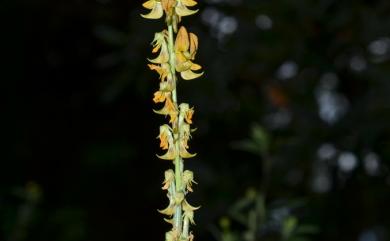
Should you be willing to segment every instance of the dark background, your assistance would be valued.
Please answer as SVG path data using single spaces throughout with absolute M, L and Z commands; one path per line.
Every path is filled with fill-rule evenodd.
M 307 0 L 209 0 L 200 3 L 200 14 L 185 18 L 182 24 L 199 36 L 200 44 L 197 61 L 206 70 L 203 78 L 179 83 L 179 100 L 195 106 L 194 125 L 198 128 L 190 144 L 197 157 L 186 161 L 185 166 L 194 171 L 198 184 L 189 198 L 193 204 L 203 206 L 196 214 L 195 236 L 197 240 L 306 240 L 381 241 L 390 240 L 390 172 L 390 2 L 386 0 L 369 1 Z M 156 210 L 164 207 L 168 202 L 160 186 L 164 171 L 172 165 L 155 157 L 159 152 L 157 139 L 159 125 L 168 120 L 153 113 L 152 95 L 158 87 L 158 76 L 146 68 L 146 58 L 152 56 L 150 43 L 155 33 L 164 27 L 164 22 L 141 19 L 141 1 L 105 0 L 34 0 L 19 4 L 13 1 L 3 2 L 2 13 L 6 18 L 3 30 L 3 93 L 6 105 L 2 112 L 3 122 L 1 136 L 4 141 L 0 167 L 0 241 L 87 241 L 162 240 L 169 227 Z M 249 203 L 242 214 L 257 209 L 251 203 L 254 193 L 265 207 L 257 212 L 262 219 L 254 227 L 255 238 L 249 239 L 246 234 L 251 222 L 241 222 L 235 210 L 238 203 Z M 282 236 L 290 226 L 294 236 Z

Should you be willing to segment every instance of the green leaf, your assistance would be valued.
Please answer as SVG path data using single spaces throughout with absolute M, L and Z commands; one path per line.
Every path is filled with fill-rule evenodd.
M 254 124 L 252 127 L 252 134 L 251 132 L 252 139 L 257 146 L 261 154 L 264 154 L 269 151 L 269 137 L 265 129 L 259 125 L 258 124 Z
M 287 240 L 289 238 L 296 228 L 298 224 L 298 220 L 296 217 L 292 216 L 288 216 L 287 218 L 283 220 L 282 232 L 282 236 L 284 240 Z

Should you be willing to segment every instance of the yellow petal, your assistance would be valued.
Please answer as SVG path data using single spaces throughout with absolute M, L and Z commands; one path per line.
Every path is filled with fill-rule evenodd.
M 192 124 L 192 117 L 194 113 L 194 109 L 189 107 L 190 106 L 186 103 L 182 103 L 179 105 L 180 113 L 180 118 L 185 119 L 188 124 L 185 123 L 181 124 L 180 135 L 183 137 L 187 137 L 187 138 L 191 137 L 191 133 L 189 124 Z
M 163 71 L 161 67 L 158 65 L 148 64 L 148 66 L 150 69 L 156 71 L 159 75 L 161 79 L 162 74 L 163 76 Z
M 167 98 L 165 104 L 166 109 L 167 107 L 168 112 L 177 112 L 176 109 L 176 108 L 171 98 Z
M 182 207 L 184 211 L 193 211 L 197 210 L 202 206 L 194 207 L 187 202 L 187 200 L 184 200 L 183 204 L 182 202 Z
M 184 52 L 176 51 L 175 55 L 176 57 L 176 62 L 182 62 L 180 63 L 184 62 L 188 61 L 188 60 L 183 53 Z
M 159 110 L 154 110 L 152 111 L 158 114 L 165 115 L 165 116 L 168 115 L 170 116 L 170 123 L 174 123 L 177 119 L 178 111 L 177 111 L 175 106 L 171 99 L 172 98 L 166 98 L 165 104 L 163 108 Z
M 175 10 L 177 14 L 178 15 L 182 17 L 184 16 L 188 16 L 196 13 L 197 12 L 199 11 L 197 10 L 191 10 L 186 7 L 183 3 L 179 1 L 175 9 Z
M 162 7 L 164 11 L 167 11 L 169 7 L 170 0 L 161 0 Z
M 182 202 L 182 206 L 184 213 L 184 217 L 188 218 L 191 223 L 191 224 L 195 224 L 194 219 L 194 211 L 200 208 L 200 206 L 198 207 L 194 207 L 189 204 L 185 199 L 183 203 Z
M 167 115 L 171 113 L 172 111 L 169 110 L 165 104 L 164 107 L 162 109 L 158 110 L 153 110 L 154 113 L 163 115 Z
M 161 81 L 162 81 L 166 80 L 164 79 L 168 77 L 168 79 L 173 77 L 170 76 L 172 76 L 170 72 L 170 65 L 167 63 L 163 63 L 161 64 L 162 74 L 160 76 Z
M 165 178 L 163 184 L 165 185 L 161 188 L 164 190 L 168 190 L 170 186 L 174 183 L 175 175 L 173 170 L 171 169 L 167 170 L 166 170 L 164 174 Z M 184 176 L 184 175 L 183 173 L 183 177 L 186 177 L 189 175 L 187 173 L 187 176 Z
M 154 39 L 153 40 L 151 44 L 153 45 L 153 49 L 152 52 L 155 53 L 160 49 L 163 44 L 166 44 L 166 37 L 165 29 L 164 31 L 155 33 Z
M 174 146 L 173 142 L 173 138 L 172 134 L 171 129 L 168 125 L 164 124 L 165 125 L 160 126 L 159 136 L 157 138 L 161 139 L 160 140 L 160 147 L 164 150 L 168 150 L 168 152 L 170 148 Z M 167 179 L 167 175 L 165 175 L 166 177 Z
M 161 135 L 160 138 L 160 146 L 163 150 L 167 150 L 169 148 L 169 144 L 168 139 L 166 135 Z
M 156 2 L 153 8 L 150 12 L 151 13 L 149 13 L 145 15 L 141 14 L 141 16 L 147 19 L 158 19 L 162 17 L 163 15 L 163 10 L 162 6 L 160 2 Z
M 157 114 L 164 115 L 168 115 L 168 112 L 166 108 L 164 106 L 163 108 L 159 110 L 154 110 L 153 108 L 153 112 Z
M 195 34 L 191 33 L 189 34 L 190 38 L 190 53 L 192 57 L 192 59 L 195 58 L 195 55 L 198 48 L 198 38 Z
M 169 123 L 175 123 L 177 119 L 177 112 L 171 112 L 169 113 L 170 119 Z
M 175 159 L 177 155 L 176 154 L 175 149 L 174 147 L 170 147 L 167 152 L 163 155 L 155 155 L 159 158 L 165 160 L 173 160 Z
M 149 9 L 153 9 L 156 3 L 156 1 L 154 0 L 150 0 L 142 4 L 143 7 Z
M 185 71 L 191 68 L 192 62 L 189 61 L 183 53 L 184 52 L 176 52 L 176 66 L 175 64 L 176 71 L 180 72 Z
M 180 130 L 180 134 L 182 138 L 182 140 L 186 142 L 191 138 L 191 134 L 190 125 L 186 123 L 182 123 Z
M 194 71 L 200 70 L 202 67 L 200 65 L 196 64 L 192 64 L 190 69 Z
M 194 112 L 195 111 L 191 108 L 186 114 L 185 119 L 188 124 L 192 124 L 192 119 Z
M 168 207 L 163 210 L 158 210 L 158 212 L 159 212 L 166 215 L 171 216 L 173 215 L 175 211 L 174 208 L 174 206 L 173 208 L 170 204 Z
M 160 75 L 162 75 L 163 70 L 162 69 L 159 65 L 149 64 L 148 63 L 148 68 L 149 66 L 150 70 L 154 70 L 155 71 Z
M 177 35 L 175 43 L 175 47 L 176 51 L 181 52 L 187 51 L 189 48 L 190 43 L 189 42 L 189 38 L 188 33 L 185 27 L 181 26 L 179 30 Z
M 161 3 L 162 1 L 162 6 L 165 12 L 167 13 L 171 13 L 172 10 L 174 6 L 175 2 L 175 0 L 162 0 Z
M 192 0 L 181 0 L 182 3 L 186 6 L 187 6 L 191 7 L 196 5 L 198 3 L 196 1 Z
M 159 48 L 160 50 L 161 45 L 157 45 L 152 49 L 152 53 L 154 53 L 158 52 Z
M 168 223 L 173 225 L 174 221 L 173 222 L 174 218 L 168 219 L 164 218 L 164 222 L 165 221 Z M 166 241 L 168 240 L 167 238 Z
M 192 185 L 192 183 L 198 184 L 192 179 L 194 179 L 193 172 L 188 170 L 186 170 L 182 175 L 183 184 L 185 185 L 188 191 L 193 192 Z
M 196 156 L 197 155 L 196 153 L 192 154 L 187 151 L 184 145 L 185 145 L 185 143 L 181 143 L 180 150 L 180 156 L 183 158 L 191 158 Z
M 175 68 L 177 72 L 181 72 L 189 70 L 191 68 L 192 64 L 190 61 L 185 61 L 187 62 L 177 62 L 176 66 L 175 67 Z
M 165 79 L 169 74 L 167 70 L 168 67 L 169 69 L 169 66 L 166 66 L 165 62 L 164 64 L 160 65 L 162 66 L 152 64 L 148 64 L 148 66 L 151 70 L 155 70 L 159 75 L 159 77 L 163 82 Z
M 154 94 L 153 102 L 154 101 L 156 103 L 164 102 L 166 98 L 165 92 L 164 94 L 162 91 L 156 91 Z
M 162 44 L 161 50 L 159 56 L 154 59 L 147 59 L 152 63 L 159 63 L 157 64 L 167 63 L 169 60 L 169 54 L 168 49 L 166 44 L 164 44 L 166 43 Z
M 199 73 L 195 73 L 190 70 L 186 70 L 188 71 L 181 72 L 181 77 L 185 80 L 189 80 L 197 78 L 203 75 L 203 72 Z

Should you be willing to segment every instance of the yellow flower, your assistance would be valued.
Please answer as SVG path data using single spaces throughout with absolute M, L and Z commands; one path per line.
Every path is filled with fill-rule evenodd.
M 153 101 L 156 103 L 160 103 L 165 101 L 171 97 L 171 92 L 173 89 L 173 88 L 170 82 L 160 82 L 160 89 L 154 93 L 154 96 Z
M 175 205 L 179 205 L 182 204 L 183 200 L 185 200 L 184 198 L 184 194 L 181 192 L 176 192 L 173 196 L 170 194 L 168 194 L 168 196 L 170 200 L 168 207 L 163 210 L 157 210 L 161 213 L 166 215 L 171 216 L 175 213 Z
M 191 7 L 196 5 L 198 3 L 194 0 L 177 0 L 177 4 L 175 8 L 175 11 L 178 16 L 182 17 L 184 16 L 188 16 L 196 13 L 199 10 L 192 10 L 187 8 L 187 7 Z
M 148 64 L 149 68 L 152 70 L 156 71 L 159 75 L 160 80 L 163 81 L 167 78 L 170 79 L 172 79 L 172 76 L 170 72 L 169 64 L 168 63 L 164 63 L 160 65 L 150 64 Z
M 192 182 L 193 183 L 197 184 L 194 180 L 193 172 L 188 170 L 185 170 L 183 173 L 182 177 L 183 183 L 186 187 L 189 192 L 193 192 L 192 186 Z
M 163 8 L 160 0 L 150 0 L 144 3 L 143 2 L 143 7 L 145 7 L 147 9 L 152 10 L 147 14 L 145 15 L 141 14 L 141 16 L 147 19 L 158 19 L 162 17 L 163 15 Z
M 181 103 L 179 107 L 180 111 L 180 115 L 181 115 L 183 119 L 185 119 L 188 124 L 192 124 L 192 117 L 194 113 L 194 112 L 193 108 L 189 108 L 189 105 L 186 103 Z
M 188 110 L 186 114 L 185 119 L 188 124 L 192 124 L 192 117 L 194 113 L 194 112 L 193 108 L 192 108 Z
M 175 41 L 175 45 L 176 65 L 175 67 L 178 72 L 180 72 L 182 78 L 186 80 L 194 79 L 199 77 L 204 73 L 195 73 L 191 71 L 201 70 L 201 66 L 192 62 L 191 60 L 194 60 L 198 47 L 198 39 L 196 35 L 192 33 L 188 34 L 187 30 L 182 26 L 179 30 Z
M 172 184 L 173 185 L 174 185 L 174 181 L 175 177 L 174 171 L 172 169 L 168 169 L 170 170 L 165 171 L 164 175 L 165 177 L 163 184 L 164 186 L 161 188 L 164 190 L 168 190 Z
M 161 48 L 161 50 L 159 54 L 156 58 L 152 59 L 148 59 L 151 63 L 158 64 L 168 63 L 169 59 L 169 55 L 168 48 L 166 44 L 167 43 L 164 43 Z
M 166 30 L 161 31 L 163 32 L 159 32 L 155 33 L 155 35 L 153 41 L 152 40 L 151 44 L 153 47 L 152 53 L 156 53 L 161 47 L 161 46 L 165 41 L 166 43 L 167 36 L 168 34 Z
M 158 210 L 158 212 L 159 212 L 166 215 L 171 216 L 174 214 L 175 210 L 175 203 L 174 199 L 170 197 L 170 201 L 168 207 L 162 210 Z
M 194 207 L 189 204 L 185 199 L 183 203 L 182 202 L 182 207 L 184 212 L 183 216 L 189 219 L 191 223 L 191 224 L 195 224 L 194 219 L 194 214 L 193 210 L 194 211 L 200 208 L 201 207 Z
M 169 60 L 169 54 L 167 40 L 166 42 L 167 35 L 166 31 L 162 31 L 164 32 L 156 33 L 154 39 L 151 44 L 153 45 L 153 48 L 152 53 L 155 53 L 160 50 L 160 52 L 158 56 L 154 59 L 147 59 L 151 62 L 156 64 L 160 64 L 167 63 Z
M 160 132 L 158 137 L 156 137 L 160 139 L 160 147 L 164 150 L 168 150 L 165 154 L 161 156 L 157 155 L 160 159 L 169 160 L 173 160 L 175 159 L 177 155 L 175 149 L 172 132 L 171 133 L 171 129 L 168 125 L 164 124 L 165 125 L 160 126 Z
M 180 127 L 180 149 L 180 153 L 179 153 L 182 158 L 191 158 L 195 156 L 196 156 L 196 154 L 192 154 L 187 151 L 188 147 L 189 149 L 188 142 L 188 141 L 191 137 L 190 131 L 191 132 L 189 124 L 185 123 L 182 123 Z
M 158 91 L 154 93 L 154 97 L 153 100 L 155 103 L 164 102 L 166 98 L 166 93 L 165 93 L 161 91 Z
M 163 108 L 159 110 L 153 110 L 155 113 L 163 115 L 168 115 L 170 116 L 170 120 L 169 123 L 174 123 L 177 119 L 178 112 L 176 109 L 175 105 L 172 100 L 171 97 L 171 93 L 168 93 L 165 97 L 165 103 Z M 160 93 L 159 94 L 158 92 L 157 97 L 159 97 Z
M 160 146 L 163 150 L 167 150 L 169 147 L 168 137 L 166 133 L 161 133 L 159 136 L 160 142 Z

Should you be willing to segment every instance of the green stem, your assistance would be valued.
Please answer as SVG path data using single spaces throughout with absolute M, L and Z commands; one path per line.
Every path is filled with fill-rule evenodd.
M 173 125 L 176 123 L 176 126 L 171 126 L 174 131 L 175 141 L 175 147 L 177 155 L 174 162 L 175 168 L 175 180 L 176 192 L 182 192 L 182 182 L 183 162 L 179 155 L 180 151 L 180 121 L 177 121 L 172 124 Z M 177 93 L 176 89 L 177 85 L 177 80 L 175 66 L 175 61 L 174 38 L 174 33 L 172 24 L 168 22 L 168 32 L 169 36 L 168 41 L 168 49 L 170 57 L 169 59 L 170 69 L 172 76 L 174 87 L 172 94 L 172 100 L 176 108 L 178 109 Z M 175 209 L 174 220 L 174 226 L 176 230 L 181 231 L 182 225 L 182 209 L 181 204 L 177 204 Z

